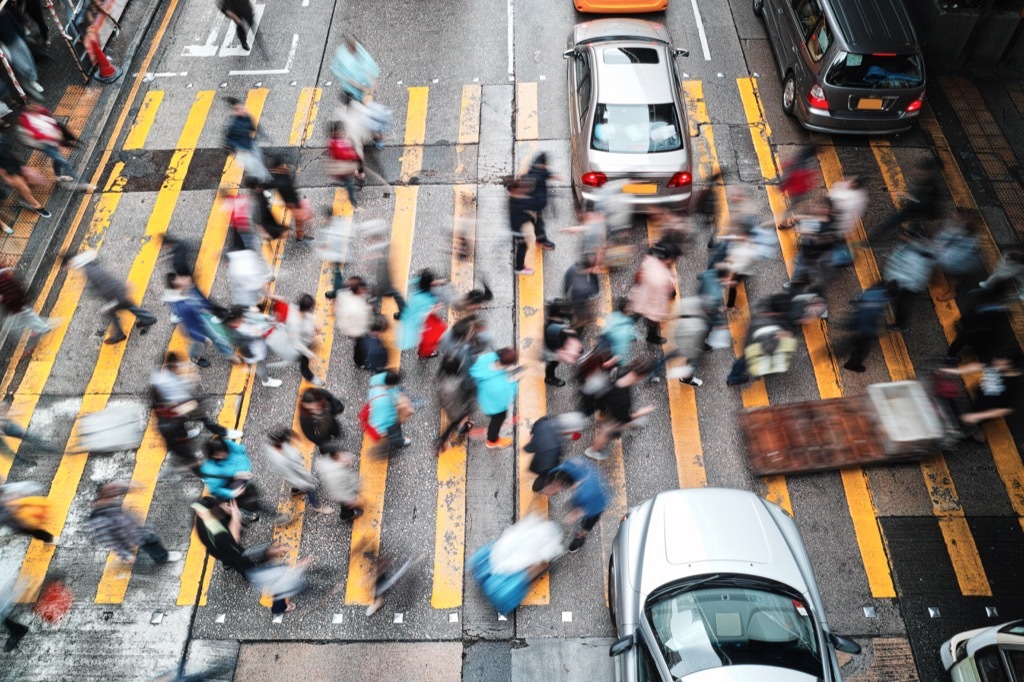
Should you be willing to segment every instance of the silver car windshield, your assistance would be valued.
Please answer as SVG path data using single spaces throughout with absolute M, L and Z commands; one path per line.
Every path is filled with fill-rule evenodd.
M 843 53 L 838 54 L 836 61 L 827 72 L 826 83 L 837 86 L 848 87 L 890 89 L 920 87 L 923 83 L 923 71 L 920 55 L 872 54 Z
M 645 610 L 662 656 L 675 680 L 708 668 L 744 665 L 757 665 L 791 669 L 819 678 L 823 676 L 823 663 L 813 619 L 805 604 L 784 594 L 751 586 L 739 587 L 717 582 L 694 589 L 680 588 L 648 601 Z
M 641 154 L 674 151 L 683 147 L 675 104 L 671 103 L 643 105 L 598 103 L 596 107 L 591 147 L 595 150 L 614 153 Z

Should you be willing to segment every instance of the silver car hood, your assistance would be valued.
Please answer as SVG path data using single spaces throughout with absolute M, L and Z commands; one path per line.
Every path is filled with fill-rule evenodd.
M 742 665 L 708 669 L 685 676 L 686 682 L 817 682 L 820 678 L 797 671 L 773 667 L 750 665 Z
M 660 494 L 653 499 L 645 529 L 642 524 L 631 525 L 628 532 L 646 533 L 643 543 L 643 561 L 637 581 L 632 586 L 641 593 L 641 604 L 653 590 L 668 583 L 691 576 L 709 574 L 740 574 L 756 576 L 783 583 L 810 598 L 809 586 L 776 519 L 769 511 L 764 500 L 747 491 L 716 489 L 690 489 Z

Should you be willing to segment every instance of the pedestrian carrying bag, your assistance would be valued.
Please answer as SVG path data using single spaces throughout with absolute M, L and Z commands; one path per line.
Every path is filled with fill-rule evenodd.
M 418 350 L 418 354 L 420 358 L 426 358 L 431 356 L 436 351 L 442 337 L 447 330 L 447 324 L 435 313 L 431 312 L 424 321 L 421 334 L 421 339 Z
M 904 290 L 912 292 L 924 292 L 930 280 L 935 263 L 935 259 L 931 254 L 909 245 L 900 245 L 891 255 L 887 263 L 883 274 L 886 281 L 894 281 Z
M 383 435 L 375 429 L 370 422 L 370 416 L 371 404 L 373 401 L 386 396 L 386 394 L 380 394 L 364 403 L 358 414 L 358 420 L 365 435 L 370 438 L 372 442 L 378 442 Z

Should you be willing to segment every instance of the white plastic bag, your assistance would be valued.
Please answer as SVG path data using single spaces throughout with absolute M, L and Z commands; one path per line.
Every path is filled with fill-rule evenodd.
M 514 574 L 527 569 L 541 562 L 550 562 L 564 552 L 562 541 L 562 533 L 557 523 L 542 518 L 532 512 L 504 531 L 491 548 L 490 562 L 493 573 L 504 575 Z
M 733 342 L 730 331 L 728 327 L 715 327 L 710 333 L 708 337 L 708 345 L 713 349 L 723 349 L 730 348 Z

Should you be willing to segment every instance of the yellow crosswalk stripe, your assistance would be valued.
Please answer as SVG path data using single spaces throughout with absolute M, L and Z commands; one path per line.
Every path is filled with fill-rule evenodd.
M 373 453 L 374 445 L 368 437 L 364 437 L 359 463 L 364 505 L 362 515 L 355 519 L 352 530 L 345 600 L 346 604 L 369 605 L 374 597 L 370 577 L 373 573 L 373 561 L 379 552 L 382 514 L 388 465 L 387 457 L 376 457 Z M 407 288 L 416 215 L 419 185 L 404 184 L 395 187 L 395 205 L 390 242 L 389 261 L 394 289 L 404 293 Z M 420 172 L 422 165 L 428 97 L 428 87 L 409 87 L 401 174 L 402 183 L 407 183 Z M 394 326 L 384 336 L 389 352 L 389 367 L 397 370 L 400 365 L 401 353 L 394 338 Z M 381 311 L 385 318 L 390 320 L 397 309 L 392 299 L 382 302 Z
M 84 277 L 79 271 L 69 271 L 50 315 L 67 321 L 48 334 L 43 336 L 37 345 L 7 414 L 9 419 L 27 426 L 31 419 L 42 392 L 51 373 L 58 353 L 61 348 L 73 315 L 84 291 Z M 110 177 L 94 211 L 84 242 L 84 248 L 91 246 L 98 249 L 102 244 L 105 232 L 121 197 L 125 181 L 123 174 L 124 162 L 117 162 L 112 169 Z M 0 482 L 6 481 L 14 460 L 0 453 Z M 19 450 L 21 441 L 11 438 L 8 444 L 16 454 Z M 11 373 L 18 362 L 15 357 L 11 362 Z M 5 378 L 5 382 L 9 385 L 11 380 Z
M 123 144 L 122 150 L 134 150 L 143 148 L 149 133 L 155 121 L 158 110 L 163 100 L 164 92 L 160 90 L 152 90 L 147 93 Z
M 529 441 L 530 428 L 533 422 L 546 414 L 546 394 L 543 374 L 537 371 L 542 363 L 544 311 L 542 250 L 534 243 L 527 254 L 527 268 L 531 263 L 535 271 L 531 276 L 516 276 L 518 295 L 518 347 L 521 353 L 521 362 L 532 367 L 521 375 L 517 398 L 518 488 L 518 516 L 522 517 L 530 508 L 546 517 L 548 513 L 548 502 L 545 496 L 533 493 L 532 486 L 536 477 L 529 469 L 531 455 L 522 450 Z M 537 82 L 517 83 L 516 110 L 516 147 L 521 173 L 527 170 L 536 150 L 539 131 Z M 523 605 L 541 605 L 550 603 L 550 576 L 545 572 L 532 583 Z
M 158 477 L 167 454 L 167 450 L 154 418 L 150 420 L 141 445 L 136 454 L 132 480 L 133 488 L 125 497 L 123 506 L 143 522 L 147 519 Z M 200 292 L 208 296 L 212 288 L 226 235 L 227 215 L 222 206 L 222 196 L 218 194 L 199 249 L 193 273 L 195 285 Z M 110 551 L 96 592 L 95 603 L 118 604 L 123 602 L 128 588 L 134 564 L 120 561 L 114 553 Z M 181 330 L 176 328 L 167 349 L 183 357 L 187 354 L 189 342 Z M 263 89 L 248 98 L 247 105 L 256 122 L 258 121 L 267 90 Z M 224 177 L 233 176 L 236 185 L 241 179 L 241 167 L 231 158 L 225 164 Z
M 962 593 L 967 596 L 991 596 L 992 592 L 979 556 L 976 544 L 966 519 L 944 457 L 940 453 L 920 461 L 920 466 L 935 516 L 939 519 L 939 524 Z M 908 189 L 898 162 L 889 143 L 883 140 L 872 140 L 871 148 L 894 205 L 898 206 L 901 197 Z M 956 336 L 956 322 L 959 317 L 956 301 L 941 301 L 940 296 L 947 288 L 940 273 L 936 280 L 929 284 L 929 291 L 936 314 L 943 329 L 947 342 L 951 342 Z
M 321 88 L 306 87 L 301 90 L 298 105 L 294 116 L 288 144 L 293 147 L 299 146 L 311 136 L 312 130 L 318 110 L 318 105 L 322 92 Z
M 225 191 L 236 188 L 241 184 L 243 173 L 242 165 L 232 156 L 226 161 L 222 171 L 218 192 L 211 208 L 193 272 L 193 278 L 202 293 L 210 294 L 228 232 L 229 215 L 225 203 Z M 208 557 L 193 527 L 182 572 L 179 579 L 179 594 L 176 602 L 178 606 L 195 605 L 197 597 L 204 606 L 214 563 L 213 557 Z M 240 407 L 238 397 L 244 389 L 246 372 L 234 365 L 229 375 L 224 407 L 218 417 L 218 423 L 235 427 Z M 254 122 L 258 126 L 269 90 L 265 88 L 249 90 L 245 104 Z M 182 348 L 186 344 L 182 338 Z
M 896 596 L 873 501 L 870 494 L 866 477 L 843 472 L 842 479 L 861 556 L 872 595 L 879 598 Z M 755 150 L 764 179 L 770 182 L 778 178 L 778 162 L 768 140 L 770 133 L 759 97 L 755 79 L 747 77 L 737 79 Z M 828 345 L 825 322 L 821 320 L 803 325 L 803 334 L 822 400 L 842 397 L 842 386 L 837 362 Z M 796 255 L 796 240 L 793 230 L 780 230 L 779 235 L 787 270 L 792 273 Z M 766 187 L 771 208 L 776 220 L 780 219 L 786 212 L 786 200 L 780 189 L 773 184 Z
M 433 578 L 431 598 L 431 606 L 436 609 L 449 609 L 461 606 L 464 571 L 466 496 L 466 442 L 448 447 L 439 454 L 437 468 L 437 494 Z M 456 151 L 457 174 L 462 171 L 467 145 L 479 144 L 480 112 L 482 88 L 478 83 L 463 86 L 460 114 L 459 136 Z M 474 185 L 455 185 L 453 228 L 455 234 L 476 234 L 476 189 Z M 462 293 L 472 289 L 474 277 L 473 253 L 465 258 L 460 257 L 457 243 L 453 240 L 450 278 L 453 290 Z M 455 324 L 460 316 L 450 308 L 448 321 L 449 325 Z M 442 418 L 441 429 L 445 429 L 448 423 Z
M 334 342 L 335 321 L 333 300 L 326 298 L 326 293 L 333 290 L 333 265 L 326 261 L 322 264 L 315 296 L 316 305 L 314 315 L 319 330 L 314 339 L 314 347 L 317 351 L 316 357 L 310 360 L 310 369 L 317 377 L 326 377 L 330 364 Z M 302 531 L 306 508 L 306 497 L 291 495 L 289 484 L 285 483 L 280 488 L 277 516 L 291 519 L 287 524 L 275 524 L 273 532 L 273 545 L 285 551 L 279 559 L 282 564 L 293 565 L 298 561 Z M 299 435 L 298 450 L 309 469 L 312 465 L 314 444 L 302 437 L 299 412 L 297 404 L 291 427 Z M 335 192 L 333 211 L 334 215 L 351 217 L 353 209 L 348 199 L 347 191 L 338 188 Z M 301 400 L 302 393 L 313 385 L 303 379 L 298 390 L 297 399 Z M 264 591 L 260 602 L 268 608 L 272 605 L 272 596 Z
M 140 301 L 143 297 L 155 266 L 159 247 L 157 236 L 166 231 L 198 141 L 199 135 L 208 116 L 215 92 L 203 91 L 197 94 L 169 165 L 165 179 L 154 205 L 145 233 L 146 240 L 133 262 L 128 279 L 129 286 Z M 127 344 L 127 340 L 117 344 L 103 344 L 92 376 L 86 389 L 76 423 L 84 416 L 105 408 L 113 388 Z M 52 514 L 54 535 L 58 535 L 62 530 L 86 464 L 87 454 L 66 451 L 54 476 L 48 498 Z M 30 544 L 18 578 L 31 585 L 22 598 L 23 601 L 34 601 L 50 564 L 55 547 L 34 539 Z M 131 338 L 130 326 L 125 333 Z

